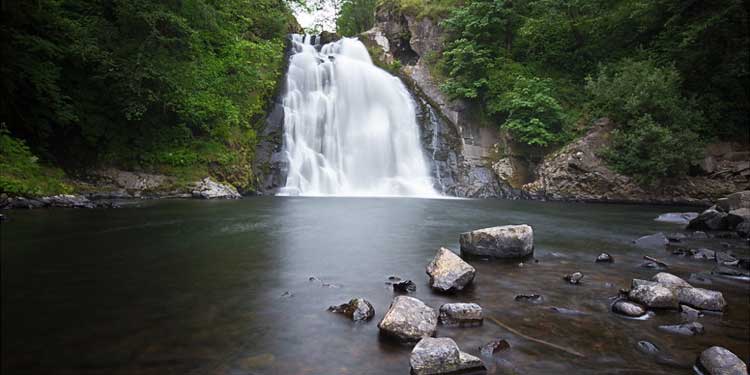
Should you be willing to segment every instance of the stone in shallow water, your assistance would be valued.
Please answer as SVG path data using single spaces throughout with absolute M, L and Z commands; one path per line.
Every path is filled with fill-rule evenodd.
M 659 215 L 655 220 L 655 221 L 672 223 L 677 224 L 688 224 L 691 220 L 696 218 L 699 214 L 696 212 L 683 212 L 679 213 L 667 213 Z
M 419 341 L 412 351 L 410 356 L 411 374 L 416 375 L 449 374 L 462 372 L 485 373 L 486 369 L 484 365 L 480 359 L 460 351 L 457 344 L 450 338 L 437 338 L 425 337 Z
M 678 299 L 673 291 L 663 286 L 656 284 L 658 285 L 639 285 L 629 291 L 628 296 L 630 300 L 646 306 L 650 308 L 678 308 Z
M 446 248 L 440 248 L 433 259 L 427 267 L 426 272 L 430 277 L 430 286 L 434 289 L 441 292 L 450 292 L 462 290 L 473 281 L 476 271 L 473 267 L 464 261 L 458 256 Z
M 675 325 L 662 325 L 658 327 L 660 330 L 671 333 L 682 335 L 691 336 L 696 335 L 700 335 L 704 333 L 704 328 L 702 324 L 697 322 L 692 322 L 688 323 Z
M 636 303 L 622 299 L 615 302 L 612 306 L 613 312 L 623 315 L 631 317 L 638 317 L 643 316 L 647 312 L 644 307 Z
M 726 348 L 714 346 L 703 351 L 696 362 L 696 366 L 706 375 L 748 375 L 747 365 L 737 356 Z
M 595 261 L 597 263 L 610 263 L 614 262 L 614 258 L 609 254 L 605 252 L 598 255 Z
M 374 309 L 370 302 L 362 298 L 354 298 L 347 303 L 335 306 L 331 306 L 327 309 L 332 312 L 343 314 L 354 321 L 359 321 L 370 320 L 374 315 Z
M 394 291 L 398 292 L 403 293 L 415 292 L 417 288 L 415 283 L 413 281 L 409 280 L 404 280 L 402 281 L 394 282 L 392 285 Z
M 688 322 L 692 322 L 703 316 L 703 314 L 698 310 L 690 307 L 686 305 L 680 305 L 681 315 L 684 321 Z
M 413 342 L 420 340 L 423 337 L 435 335 L 438 318 L 435 310 L 428 306 L 418 299 L 407 296 L 397 296 L 393 300 L 388 310 L 378 325 L 380 332 L 387 336 L 395 338 L 402 341 Z
M 542 295 L 536 294 L 519 294 L 521 295 L 516 295 L 514 298 L 515 301 L 523 302 L 536 303 L 541 303 L 544 301 L 544 297 Z
M 510 349 L 510 344 L 506 340 L 502 339 L 496 339 L 480 347 L 480 353 L 485 356 L 491 357 L 495 353 L 499 351 L 504 351 Z
M 487 228 L 477 230 L 463 233 L 460 236 L 460 243 L 461 253 L 476 256 L 484 256 L 498 258 L 523 258 L 532 255 L 534 248 L 532 227 L 525 225 L 512 225 Z
M 574 272 L 574 273 L 566 275 L 563 278 L 569 283 L 575 285 L 580 284 L 582 279 L 584 278 L 584 275 L 580 272 Z
M 723 311 L 727 304 L 721 292 L 699 288 L 681 288 L 676 291 L 680 303 L 702 310 Z
M 457 324 L 464 325 L 478 325 L 482 323 L 483 319 L 481 306 L 475 303 L 448 303 L 441 306 L 439 310 L 439 323 L 446 325 L 453 325 Z
M 669 243 L 668 239 L 666 237 L 663 233 L 657 233 L 650 235 L 641 237 L 633 241 L 636 246 L 644 248 L 656 248 L 663 247 Z
M 659 352 L 660 351 L 658 347 L 657 347 L 652 343 L 651 342 L 642 340 L 643 341 L 639 341 L 636 345 L 636 348 L 641 352 L 648 355 L 653 355 Z

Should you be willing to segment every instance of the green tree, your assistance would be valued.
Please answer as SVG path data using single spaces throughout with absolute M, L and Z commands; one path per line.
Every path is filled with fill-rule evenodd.
M 353 36 L 368 30 L 374 26 L 375 22 L 375 7 L 378 0 L 342 0 L 339 13 L 336 20 L 337 34 L 344 36 Z

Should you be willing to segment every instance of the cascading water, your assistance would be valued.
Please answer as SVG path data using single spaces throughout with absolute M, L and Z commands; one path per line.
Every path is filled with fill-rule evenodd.
M 288 161 L 288 173 L 285 187 L 280 190 L 279 195 L 393 196 L 437 196 L 421 146 L 413 101 L 409 93 L 397 78 L 374 66 L 364 45 L 356 39 L 346 38 L 322 46 L 319 51 L 308 36 L 293 35 L 294 53 L 291 58 L 287 79 L 287 91 L 283 100 L 284 112 L 284 151 Z

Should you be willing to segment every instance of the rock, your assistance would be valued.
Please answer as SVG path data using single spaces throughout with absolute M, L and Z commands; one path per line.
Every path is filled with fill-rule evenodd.
M 525 225 L 513 225 L 493 227 L 462 233 L 459 239 L 462 254 L 500 258 L 521 258 L 529 256 L 533 254 L 534 247 L 532 227 Z
M 650 308 L 662 308 L 669 309 L 678 307 L 678 299 L 673 291 L 661 285 L 639 285 L 630 290 L 628 297 L 630 300 L 646 306 Z
M 564 315 L 571 315 L 576 316 L 585 315 L 589 315 L 588 313 L 581 311 L 570 309 L 559 307 L 553 306 L 549 308 L 550 310 Z
M 739 224 L 735 227 L 735 230 L 740 237 L 746 238 L 750 237 L 750 220 L 746 220 Z
M 426 272 L 430 277 L 430 286 L 434 289 L 441 292 L 449 292 L 462 290 L 473 281 L 476 271 L 473 267 L 464 261 L 458 256 L 446 248 L 440 248 L 434 258 L 427 267 Z
M 683 233 L 669 233 L 664 236 L 668 239 L 669 242 L 680 242 L 686 239 L 688 236 Z
M 432 336 L 436 333 L 437 319 L 437 313 L 431 308 L 418 299 L 407 296 L 397 296 L 393 300 L 384 316 L 378 325 L 381 333 L 399 340 L 409 342 L 415 342 L 426 336 Z
M 478 325 L 482 323 L 483 319 L 481 306 L 474 303 L 448 303 L 441 306 L 439 310 L 439 315 L 438 319 L 440 324 L 447 325 Z
M 481 354 L 485 356 L 490 357 L 495 353 L 499 351 L 502 351 L 510 349 L 510 344 L 506 340 L 502 339 L 497 339 L 483 345 L 479 348 Z
M 362 298 L 354 298 L 347 303 L 336 306 L 331 306 L 327 309 L 332 312 L 343 314 L 354 321 L 364 321 L 372 319 L 374 315 L 374 309 L 370 302 Z
M 524 302 L 535 303 L 541 303 L 544 301 L 544 297 L 538 294 L 519 294 L 521 295 L 516 295 L 514 298 L 515 301 Z
M 639 279 L 633 279 L 631 282 L 631 289 L 633 289 L 639 286 L 647 286 L 658 285 L 658 283 L 654 281 L 645 280 Z
M 739 260 L 730 254 L 723 252 L 716 252 L 715 255 L 715 259 L 717 264 L 724 266 L 736 266 L 739 264 Z
M 667 267 L 665 264 L 652 261 L 646 261 L 638 265 L 642 268 L 656 269 L 659 270 L 666 269 Z
M 412 351 L 410 356 L 411 374 L 416 375 L 451 374 L 462 372 L 471 372 L 480 371 L 485 374 L 486 368 L 480 359 L 460 351 L 455 341 L 450 338 L 437 338 L 425 337 L 419 341 Z
M 697 322 L 692 322 L 688 323 L 675 325 L 660 325 L 658 328 L 663 331 L 675 334 L 690 336 L 696 335 L 700 335 L 704 333 L 704 328 L 702 324 Z
M 584 276 L 581 272 L 574 272 L 574 273 L 566 275 L 562 278 L 571 284 L 575 285 L 580 284 L 581 280 L 585 277 Z
M 636 246 L 644 248 L 655 248 L 662 247 L 669 243 L 669 241 L 663 233 L 657 233 L 655 234 L 649 235 L 641 237 L 633 241 Z
M 716 258 L 716 252 L 712 250 L 704 248 L 701 248 L 697 249 L 691 249 L 691 255 L 693 259 L 704 260 L 715 260 Z
M 703 351 L 696 362 L 696 366 L 706 375 L 747 375 L 748 373 L 746 364 L 737 356 L 726 348 L 714 346 Z
M 731 194 L 724 198 L 717 200 L 716 204 L 718 208 L 725 212 L 730 212 L 738 209 L 745 208 L 750 209 L 750 190 L 746 190 Z
M 730 211 L 725 218 L 726 221 L 727 229 L 732 230 L 736 230 L 737 226 L 744 222 L 750 221 L 750 209 L 746 208 L 741 208 Z
M 729 267 L 721 265 L 717 265 L 711 272 L 712 274 L 725 276 L 738 277 L 750 277 L 750 271 L 742 270 L 738 268 L 734 267 Z
M 54 195 L 56 196 L 43 197 L 39 199 L 43 202 L 49 207 L 74 208 L 95 208 L 95 204 L 85 197 L 80 195 Z
M 727 228 L 726 216 L 729 214 L 721 212 L 712 207 L 704 211 L 696 218 L 690 221 L 686 229 L 699 230 L 722 230 Z
M 607 253 L 600 253 L 602 254 L 598 255 L 595 261 L 597 263 L 610 263 L 614 262 L 614 258 L 611 255 Z
M 660 351 L 659 348 L 650 342 L 641 340 L 643 341 L 639 341 L 636 345 L 636 348 L 641 352 L 648 355 L 652 355 L 656 354 Z
M 643 316 L 647 312 L 644 307 L 636 303 L 622 299 L 615 302 L 612 306 L 612 311 L 619 314 L 631 317 L 638 317 Z
M 692 220 L 698 217 L 700 215 L 695 212 L 685 212 L 681 213 L 667 213 L 659 215 L 655 220 L 655 221 L 686 225 Z
M 708 236 L 705 232 L 701 231 L 696 231 L 692 233 L 692 238 L 695 239 L 707 239 L 708 237 Z
M 700 311 L 690 307 L 686 305 L 680 305 L 681 315 L 684 321 L 689 322 L 695 321 L 696 320 L 701 317 L 703 317 L 703 315 Z
M 392 284 L 393 289 L 395 292 L 406 293 L 415 292 L 417 288 L 415 283 L 413 281 L 409 280 L 405 280 L 403 281 L 399 281 Z
M 726 302 L 721 292 L 699 288 L 678 288 L 676 294 L 680 303 L 702 310 L 723 311 L 726 306 Z
M 717 164 L 716 160 L 713 156 L 709 155 L 708 155 L 704 157 L 704 158 L 699 164 L 699 166 L 703 172 L 707 174 L 711 174 L 715 172 L 717 168 Z
M 661 272 L 652 277 L 652 281 L 671 289 L 678 288 L 692 288 L 692 286 L 684 280 L 670 273 Z
M 205 199 L 238 199 L 242 197 L 232 185 L 225 185 L 214 181 L 209 177 L 207 177 L 196 183 L 192 191 L 193 197 Z

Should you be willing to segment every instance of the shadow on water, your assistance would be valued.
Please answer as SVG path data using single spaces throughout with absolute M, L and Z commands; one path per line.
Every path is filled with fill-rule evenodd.
M 451 336 L 467 352 L 479 356 L 479 346 L 499 337 L 507 340 L 512 348 L 485 360 L 491 373 L 576 374 L 692 373 L 689 367 L 699 352 L 710 345 L 723 345 L 747 360 L 750 356 L 748 283 L 710 277 L 711 288 L 723 291 L 730 307 L 724 315 L 708 315 L 701 319 L 707 333 L 694 337 L 673 336 L 658 330 L 657 325 L 680 323 L 678 312 L 658 312 L 649 320 L 628 320 L 608 312 L 612 298 L 634 278 L 650 278 L 656 271 L 640 268 L 643 254 L 667 259 L 672 272 L 683 278 L 710 269 L 709 264 L 670 256 L 662 250 L 640 250 L 630 244 L 631 239 L 658 231 L 676 231 L 680 228 L 651 220 L 659 213 L 680 208 L 482 200 L 466 200 L 266 197 L 233 201 L 161 201 L 115 210 L 50 210 L 10 212 L 11 220 L 2 224 L 2 373 L 111 374 L 364 374 L 407 373 L 410 347 L 381 340 L 377 327 L 394 294 L 385 282 L 391 274 L 417 283 L 416 296 L 435 308 L 449 301 L 479 302 L 488 315 L 524 334 L 582 353 L 583 359 L 519 337 L 488 319 L 478 328 L 438 328 L 438 336 Z M 525 222 L 535 227 L 536 257 L 523 263 L 469 260 L 478 270 L 474 286 L 457 295 L 441 295 L 430 292 L 424 268 L 440 245 L 458 251 L 458 234 L 466 230 Z M 369 299 L 377 311 L 373 321 L 356 325 L 325 309 L 357 295 Z M 663 350 L 659 357 L 639 353 L 636 344 L 645 339 Z M 526 303 L 513 300 L 518 293 L 541 293 L 543 303 Z M 570 285 L 561 280 L 564 274 L 576 271 L 585 273 L 582 285 Z M 615 264 L 595 264 L 595 256 L 604 250 L 615 257 Z

